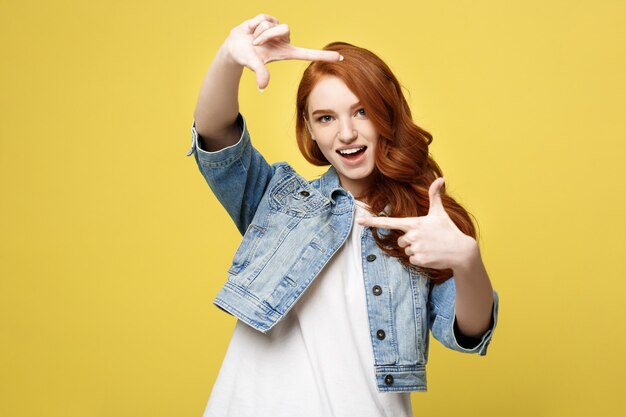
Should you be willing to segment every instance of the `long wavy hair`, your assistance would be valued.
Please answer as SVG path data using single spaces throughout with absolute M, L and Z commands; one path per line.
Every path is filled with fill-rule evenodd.
M 308 112 L 307 103 L 309 95 L 318 81 L 327 76 L 335 76 L 342 80 L 359 99 L 380 135 L 377 144 L 373 185 L 360 197 L 366 201 L 372 213 L 386 212 L 388 217 L 406 217 L 425 216 L 429 209 L 429 185 L 443 173 L 431 156 L 428 147 L 432 142 L 433 136 L 413 122 L 410 109 L 397 79 L 386 64 L 376 55 L 370 51 L 344 42 L 332 42 L 323 49 L 338 52 L 345 58 L 340 62 L 313 61 L 305 70 L 297 91 L 296 118 L 296 138 L 301 153 L 310 163 L 320 166 L 331 165 L 311 137 L 305 123 Z M 441 189 L 441 196 L 444 207 L 451 219 L 463 233 L 476 238 L 477 232 L 469 213 L 451 197 L 445 193 L 445 184 Z M 394 230 L 384 234 L 372 229 L 375 242 L 388 255 L 398 258 L 405 266 L 416 268 L 396 241 L 404 233 Z M 439 270 L 428 268 L 417 268 L 426 273 L 433 282 L 442 282 L 452 276 L 451 269 Z

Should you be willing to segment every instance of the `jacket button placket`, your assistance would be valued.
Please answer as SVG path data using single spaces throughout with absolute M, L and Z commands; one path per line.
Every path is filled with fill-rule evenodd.
M 367 239 L 362 239 L 362 251 L 365 284 L 368 289 L 368 305 L 370 316 L 370 324 L 372 328 L 371 336 L 375 354 L 375 361 L 381 363 L 393 363 L 397 360 L 392 335 L 390 332 L 392 319 L 389 303 L 391 302 L 390 293 L 386 291 L 383 292 L 383 288 L 388 288 L 388 280 L 385 260 L 375 251 L 377 247 L 373 238 L 370 237 L 368 231 Z
M 382 294 L 382 289 L 379 285 L 375 285 L 374 287 L 373 285 L 372 291 L 374 295 L 378 296 Z M 376 260 L 376 255 L 372 254 L 371 254 L 367 256 L 366 259 L 368 262 L 372 262 Z
M 373 294 L 377 296 L 378 296 L 382 294 L 382 289 L 379 285 L 375 285 L 372 289 Z M 381 329 L 377 330 L 376 335 L 379 340 L 384 340 L 386 336 L 384 330 Z M 371 254 L 366 257 L 367 262 L 372 262 L 376 260 L 376 255 L 372 254 Z

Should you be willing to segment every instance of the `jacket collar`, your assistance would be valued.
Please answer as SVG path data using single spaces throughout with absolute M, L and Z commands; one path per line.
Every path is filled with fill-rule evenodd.
M 351 193 L 342 188 L 338 175 L 334 167 L 331 165 L 327 171 L 316 181 L 313 181 L 318 183 L 316 186 L 324 196 L 328 197 L 334 205 L 336 202 L 336 194 L 349 196 L 353 198 Z M 382 212 L 378 213 L 378 216 L 388 216 L 391 211 L 391 207 L 388 203 Z
M 319 189 L 322 194 L 327 197 L 334 203 L 336 203 L 335 198 L 337 194 L 348 195 L 353 196 L 349 192 L 342 188 L 338 175 L 335 168 L 331 165 L 327 171 L 320 177 L 318 181 L 319 185 Z

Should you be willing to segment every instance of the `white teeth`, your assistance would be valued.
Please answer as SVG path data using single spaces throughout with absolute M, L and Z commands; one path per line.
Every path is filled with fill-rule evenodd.
M 363 149 L 365 147 L 360 147 L 358 148 L 348 149 L 340 150 L 338 151 L 342 154 L 352 154 L 357 152 Z

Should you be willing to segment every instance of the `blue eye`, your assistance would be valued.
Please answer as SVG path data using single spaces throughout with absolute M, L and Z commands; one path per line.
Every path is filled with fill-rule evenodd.
M 319 121 L 323 123 L 329 122 L 330 120 L 330 116 L 328 115 L 324 115 L 320 117 L 319 116 L 318 121 Z
M 360 109 L 356 112 L 363 116 L 367 115 L 366 114 L 365 109 L 363 108 Z

